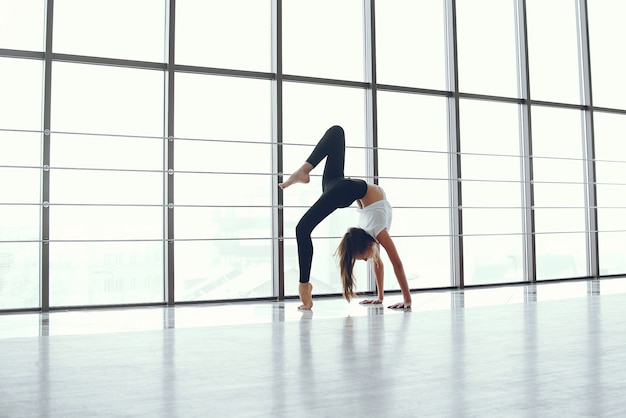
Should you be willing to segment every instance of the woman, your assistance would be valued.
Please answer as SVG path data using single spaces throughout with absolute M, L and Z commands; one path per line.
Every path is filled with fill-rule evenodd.
M 356 201 L 359 208 L 359 228 L 350 228 L 342 239 L 337 251 L 345 297 L 348 301 L 355 295 L 353 269 L 356 260 L 373 260 L 379 297 L 375 300 L 364 300 L 361 304 L 381 304 L 384 296 L 383 284 L 384 280 L 383 264 L 379 256 L 379 244 L 385 248 L 391 262 L 403 295 L 403 302 L 388 306 L 393 309 L 408 309 L 411 305 L 411 297 L 405 273 L 393 241 L 388 232 L 391 221 L 392 209 L 387 201 L 382 188 L 358 179 L 344 178 L 345 150 L 345 137 L 343 129 L 338 126 L 332 126 L 325 133 L 303 165 L 284 182 L 278 185 L 283 189 L 295 183 L 310 183 L 309 173 L 326 157 L 326 162 L 322 179 L 322 195 L 303 216 L 296 227 L 296 234 L 300 272 L 299 283 L 299 293 L 302 304 L 298 309 L 309 310 L 313 307 L 312 294 L 312 286 L 309 281 L 313 254 L 312 231 L 320 222 L 337 209 L 347 207 Z

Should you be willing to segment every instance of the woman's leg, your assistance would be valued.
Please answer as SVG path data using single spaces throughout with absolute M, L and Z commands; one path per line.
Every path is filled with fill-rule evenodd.
M 309 173 L 327 156 L 322 181 L 322 188 L 324 191 L 331 181 L 344 177 L 345 151 L 345 137 L 343 129 L 338 126 L 333 126 L 327 130 L 303 165 L 296 171 L 284 182 L 278 185 L 284 189 L 292 184 L 299 183 L 309 183 Z
M 345 137 L 343 129 L 338 126 L 333 126 L 327 130 L 301 168 L 290 176 L 287 181 L 278 185 L 283 189 L 294 183 L 309 183 L 309 172 L 314 168 L 326 157 L 326 161 L 322 181 L 322 195 L 303 216 L 296 227 L 296 231 L 299 265 L 299 292 L 303 305 L 298 309 L 311 309 L 313 304 L 312 299 L 312 287 L 309 282 L 313 255 L 313 248 L 311 233 L 318 224 L 339 207 L 345 207 L 345 196 L 341 195 L 338 187 L 329 187 L 332 182 L 344 179 L 345 149 Z
M 322 189 L 325 191 L 329 183 L 334 180 L 344 178 L 345 154 L 345 135 L 342 127 L 335 125 L 328 129 L 309 156 L 306 161 L 315 168 L 326 156 L 326 161 L 323 174 L 322 183 Z
M 333 200 L 333 196 L 324 193 L 318 200 L 302 217 L 296 227 L 296 235 L 298 252 L 299 266 L 299 283 L 308 283 L 310 279 L 310 275 L 313 256 L 313 245 L 311 237 L 312 232 L 318 224 L 338 208 L 338 206 Z

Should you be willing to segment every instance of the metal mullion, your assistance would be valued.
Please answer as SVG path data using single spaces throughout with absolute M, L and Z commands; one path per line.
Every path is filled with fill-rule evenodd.
M 170 0 L 169 3 L 167 27 L 168 31 L 168 55 L 166 69 L 166 96 L 165 109 L 167 138 L 164 142 L 164 163 L 167 167 L 164 171 L 164 204 L 164 216 L 165 224 L 164 233 L 167 237 L 163 244 L 164 256 L 164 272 L 165 276 L 164 291 L 164 298 L 167 305 L 175 305 L 175 286 L 174 227 L 174 159 L 175 131 L 174 126 L 175 78 L 174 66 L 175 62 L 175 20 L 176 0 Z
M 53 20 L 54 0 L 47 0 L 46 7 L 46 18 L 44 64 L 43 114 L 42 158 L 41 195 L 41 234 L 40 257 L 40 303 L 42 312 L 48 312 L 50 308 L 50 281 L 49 270 L 50 263 L 49 259 L 50 217 L 49 211 L 50 193 L 50 154 L 51 105 L 52 49 Z
M 80 64 L 90 64 L 112 66 L 117 67 L 130 68 L 149 69 L 162 71 L 166 68 L 166 64 L 157 62 L 129 60 L 125 59 L 79 55 L 56 53 L 52 53 L 52 60 L 59 62 L 64 62 Z
M 366 123 L 366 174 L 367 178 L 373 180 L 374 185 L 379 183 L 378 155 L 377 110 L 377 85 L 376 62 L 376 39 L 375 0 L 363 0 L 364 20 L 364 55 L 365 81 L 371 86 L 366 91 L 366 113 L 365 117 Z M 368 275 L 368 289 L 372 291 L 376 289 L 376 279 L 372 264 L 369 264 Z
M 523 101 L 519 108 L 520 118 L 520 150 L 522 157 L 521 175 L 523 187 L 521 192 L 522 196 L 522 205 L 524 209 L 522 227 L 524 239 L 523 246 L 524 252 L 523 275 L 532 283 L 536 282 L 535 226 L 534 213 L 534 199 L 532 147 L 531 110 L 527 33 L 526 0 L 516 0 L 516 16 L 517 30 L 516 34 L 518 67 L 518 89 Z
M 272 85 L 272 141 L 275 145 L 272 150 L 272 171 L 277 174 L 272 176 L 272 233 L 277 239 L 273 240 L 272 262 L 273 276 L 273 294 L 280 300 L 285 300 L 284 251 L 284 211 L 282 190 L 276 185 L 283 180 L 283 94 L 282 51 L 282 0 L 272 0 L 272 70 L 275 75 Z
M 577 0 L 577 7 L 579 46 L 581 101 L 586 107 L 582 114 L 582 123 L 584 140 L 583 149 L 583 157 L 585 161 L 585 181 L 586 187 L 585 198 L 587 233 L 587 251 L 588 257 L 587 274 L 592 277 L 599 277 L 600 273 L 599 264 L 599 248 L 596 181 L 594 128 L 591 72 L 587 4 L 587 0 Z
M 264 72 L 215 67 L 206 67 L 187 65 L 177 64 L 172 69 L 178 73 L 182 73 L 199 74 L 221 76 L 227 76 L 241 78 L 264 79 L 262 80 L 273 79 L 273 74 Z
M 459 124 L 459 108 L 458 63 L 456 15 L 456 0 L 446 0 L 445 5 L 447 81 L 448 90 L 452 93 L 448 96 L 447 116 L 448 120 L 448 166 L 450 213 L 450 226 L 451 275 L 452 287 L 464 288 L 463 243 L 462 213 L 461 174 L 460 139 Z
M 28 59 L 29 58 L 42 60 L 45 59 L 45 55 L 43 52 L 35 51 L 31 51 L 19 50 L 0 48 L 0 57 L 17 58 L 24 58 Z

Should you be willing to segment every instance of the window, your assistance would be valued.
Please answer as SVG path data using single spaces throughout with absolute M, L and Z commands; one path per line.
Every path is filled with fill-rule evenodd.
M 457 0 L 457 10 L 458 63 L 459 71 L 459 88 L 461 92 L 513 97 L 517 96 L 516 42 L 515 37 L 516 30 L 514 2 L 495 0 Z
M 345 175 L 381 184 L 394 208 L 392 234 L 413 289 L 529 281 L 528 272 L 536 271 L 536 280 L 579 278 L 597 270 L 604 275 L 626 274 L 623 250 L 626 180 L 623 141 L 626 90 L 619 51 L 625 34 L 619 18 L 626 12 L 622 1 L 380 0 L 263 1 L 142 0 L 25 0 L 0 2 L 0 310 L 164 302 L 167 288 L 169 303 L 275 297 L 279 278 L 284 276 L 284 295 L 296 296 L 299 270 L 295 232 L 296 223 L 321 194 L 322 167 L 313 171 L 310 184 L 279 191 L 276 180 L 298 168 L 330 125 L 343 126 L 347 142 Z M 354 208 L 336 211 L 315 229 L 312 278 L 316 294 L 342 292 L 335 252 L 343 233 L 358 221 Z M 371 265 L 356 263 L 359 291 L 374 290 Z M 384 251 L 387 270 L 386 290 L 399 289 Z M 597 242 L 599 265 L 588 254 Z M 593 139 L 595 161 L 585 160 Z M 528 82 L 530 97 L 517 90 Z M 595 171 L 595 184 L 587 178 Z
M 42 135 L 39 131 L 41 127 L 42 75 L 42 63 L 35 60 L 0 58 L 0 143 L 0 309 L 12 309 L 31 308 L 39 306 L 39 253 L 41 197 L 41 151 Z
M 270 72 L 271 68 L 271 1 L 251 0 L 208 1 L 204 0 L 176 0 L 176 60 L 177 64 Z
M 295 0 L 284 0 L 283 5 L 283 72 L 287 74 L 357 81 L 364 81 L 364 37 L 363 0 L 344 0 L 339 2 L 332 0 L 319 0 L 315 2 L 303 2 Z
M 17 2 L 11 1 L 4 1 L 0 3 L 0 48 L 34 51 L 43 51 L 45 43 L 44 33 L 45 25 L 45 1 L 41 0 L 22 0 Z
M 531 98 L 535 100 L 570 103 L 580 103 L 578 42 L 577 21 L 577 2 L 566 0 L 548 1 L 530 0 L 526 2 L 527 12 L 528 40 L 530 75 Z
M 89 0 L 54 0 L 53 51 L 57 53 L 158 62 L 165 62 L 165 30 L 166 2 L 150 0 L 107 0 L 106 2 Z
M 345 176 L 359 178 L 366 178 L 365 129 L 365 93 L 362 89 L 291 83 L 285 83 L 284 92 L 284 159 L 285 171 L 287 175 L 296 170 L 306 159 L 317 142 L 331 125 L 339 125 L 343 127 L 346 137 L 346 151 Z M 312 234 L 315 253 L 312 266 L 311 281 L 317 293 L 337 293 L 342 291 L 337 263 L 333 255 L 339 243 L 339 239 L 349 227 L 356 225 L 357 216 L 355 203 L 352 208 L 341 209 L 336 211 L 318 225 Z M 318 198 L 321 193 L 321 182 L 324 160 L 317 169 L 312 172 L 310 184 L 304 185 L 297 185 L 284 191 L 285 269 L 285 293 L 289 295 L 298 295 L 298 267 L 297 248 L 295 238 L 295 227 L 304 213 Z M 365 263 L 358 263 L 356 274 L 359 291 L 367 289 Z
M 442 90 L 446 89 L 446 50 L 444 1 L 417 2 L 409 0 L 387 0 L 376 2 L 376 63 L 377 79 L 378 83 L 402 86 L 422 87 Z
M 174 158 L 175 206 L 175 294 L 177 300 L 184 301 L 271 296 L 273 291 L 272 274 L 272 175 L 270 109 L 270 81 L 180 73 L 176 78 L 175 124 L 177 135 Z
M 392 226 L 390 232 L 403 263 L 411 288 L 445 287 L 451 285 L 450 262 L 449 198 L 446 102 L 446 98 L 402 93 L 380 92 L 378 98 L 378 141 L 379 183 L 385 190 L 388 199 L 394 208 Z M 393 275 L 393 269 L 382 252 L 388 273 L 384 285 L 389 289 L 400 289 Z
M 593 96 L 594 105 L 604 107 L 626 109 L 626 84 L 623 80 L 624 65 L 618 52 L 622 50 L 622 41 L 626 36 L 626 29 L 622 24 L 623 18 L 626 14 L 626 3 L 619 0 L 607 0 L 603 1 L 586 1 L 589 18 L 589 34 Z
M 626 236 L 626 227 L 623 214 L 626 207 L 626 158 L 626 145 L 623 140 L 623 134 L 626 130 L 626 116 L 597 112 L 594 115 L 596 171 L 598 214 L 600 273 L 604 275 L 609 274 L 619 274 L 626 270 L 626 259 L 624 255 L 624 240 Z
M 518 105 L 493 102 L 484 102 L 473 100 L 462 100 L 460 106 L 462 199 L 463 243 L 465 270 L 465 285 L 524 281 L 523 260 L 521 165 L 519 138 Z
M 534 174 L 536 249 L 537 278 L 540 280 L 584 276 L 586 272 L 585 202 L 584 165 L 582 153 L 581 112 L 576 110 L 538 107 L 534 106 L 532 112 L 533 164 Z
M 155 71 L 77 64 L 55 63 L 52 91 L 54 113 L 52 120 L 50 172 L 50 306 L 159 302 L 163 300 L 163 142 L 162 138 L 163 116 L 163 74 Z

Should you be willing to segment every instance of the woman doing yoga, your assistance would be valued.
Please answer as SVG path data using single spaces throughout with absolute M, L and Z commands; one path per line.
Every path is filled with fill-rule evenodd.
M 393 309 L 408 309 L 411 305 L 411 297 L 408 284 L 402 263 L 389 232 L 392 215 L 392 209 L 381 187 L 358 179 L 344 178 L 345 150 L 345 137 L 343 129 L 338 126 L 332 126 L 325 133 L 303 165 L 284 182 L 278 185 L 283 189 L 295 183 L 310 183 L 309 173 L 326 157 L 322 181 L 322 195 L 307 211 L 296 226 L 296 235 L 299 263 L 299 293 L 302 304 L 298 309 L 309 310 L 313 307 L 312 286 L 309 282 L 313 255 L 313 248 L 311 233 L 318 224 L 337 209 L 348 207 L 356 200 L 358 206 L 359 217 L 358 228 L 350 228 L 343 237 L 337 250 L 344 297 L 349 301 L 355 294 L 355 285 L 353 272 L 355 261 L 372 259 L 376 278 L 378 298 L 374 300 L 364 300 L 360 304 L 382 304 L 384 296 L 384 271 L 379 252 L 379 245 L 383 246 L 391 262 L 403 296 L 403 302 L 388 306 Z

